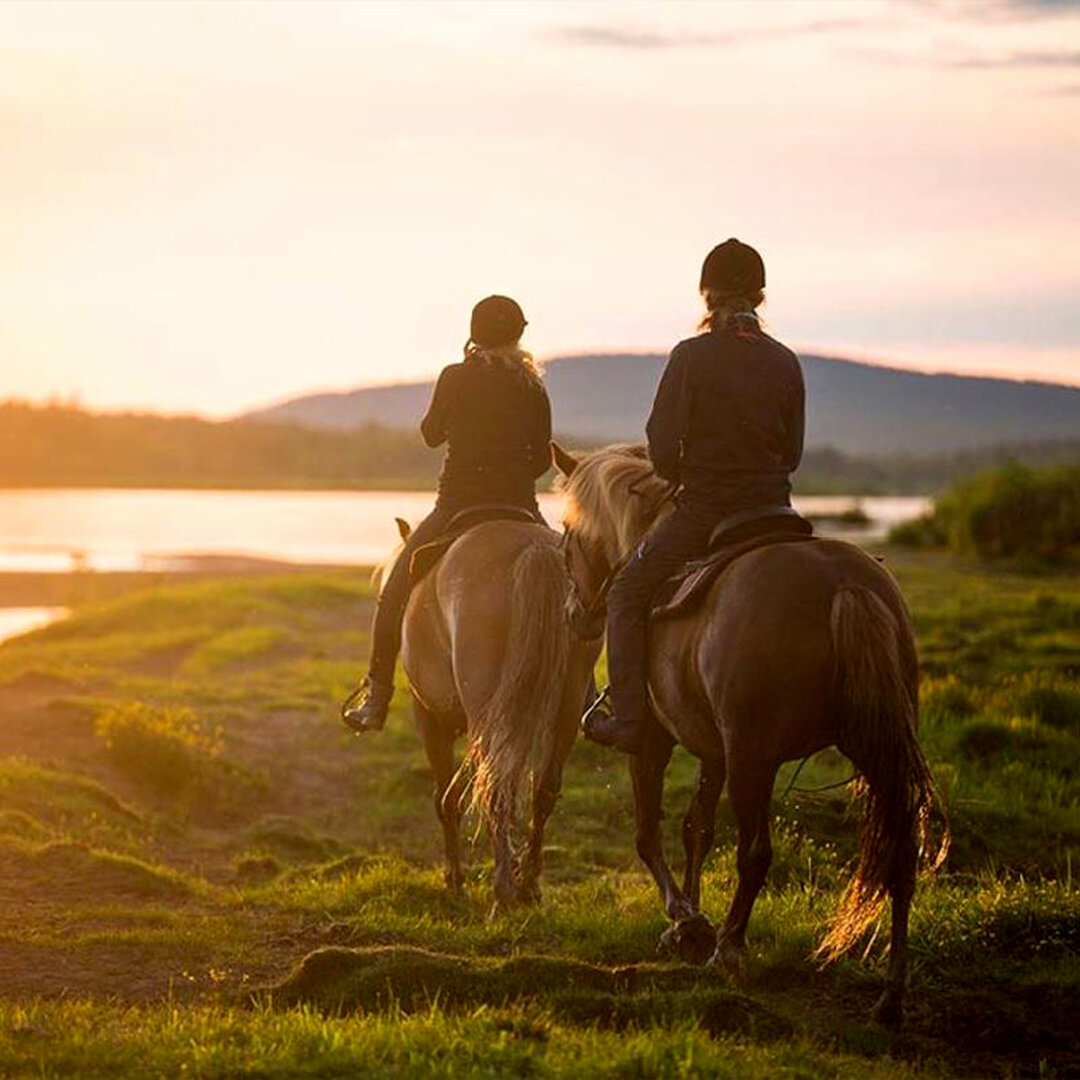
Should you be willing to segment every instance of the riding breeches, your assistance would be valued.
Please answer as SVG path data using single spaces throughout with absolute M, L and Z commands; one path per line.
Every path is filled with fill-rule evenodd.
M 648 683 L 648 631 L 650 611 L 658 588 L 689 560 L 703 555 L 707 551 L 712 530 L 723 515 L 712 509 L 680 504 L 673 513 L 647 534 L 612 586 L 608 598 L 607 641 L 611 703 L 615 717 L 629 723 L 643 722 L 650 714 Z
M 416 549 L 440 539 L 452 518 L 458 513 L 469 508 L 469 503 L 447 502 L 440 500 L 433 511 L 413 529 L 385 579 L 376 607 L 371 630 L 372 643 L 368 675 L 372 682 L 384 686 L 391 686 L 401 645 L 403 618 L 411 590 L 410 567 L 412 557 Z M 544 522 L 537 505 L 534 501 L 523 507 L 534 513 L 538 522 Z

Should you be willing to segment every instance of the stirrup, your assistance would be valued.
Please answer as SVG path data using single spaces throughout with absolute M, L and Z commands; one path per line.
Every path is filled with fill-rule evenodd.
M 631 723 L 621 720 L 611 711 L 609 688 L 606 688 L 586 711 L 582 719 L 582 728 L 585 738 L 599 745 L 629 754 L 636 754 L 641 750 L 643 739 L 643 725 L 639 723 Z
M 589 722 L 597 715 L 610 715 L 610 685 L 597 692 L 597 693 L 585 710 L 580 721 L 581 730 L 588 737 Z
M 341 705 L 340 712 L 342 722 L 357 734 L 381 731 L 385 723 L 393 693 L 393 685 L 384 689 L 373 683 L 370 677 L 366 677 L 357 688 L 353 690 Z

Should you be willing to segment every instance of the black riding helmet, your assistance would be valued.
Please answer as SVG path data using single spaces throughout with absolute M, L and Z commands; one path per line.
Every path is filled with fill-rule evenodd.
M 492 295 L 477 303 L 472 312 L 470 328 L 470 338 L 476 345 L 486 348 L 493 348 L 514 343 L 520 338 L 527 324 L 520 306 L 511 298 L 499 295 Z
M 755 249 L 732 237 L 711 250 L 704 261 L 701 272 L 700 291 L 713 290 L 724 293 L 757 292 L 765 288 L 765 270 L 762 258 Z

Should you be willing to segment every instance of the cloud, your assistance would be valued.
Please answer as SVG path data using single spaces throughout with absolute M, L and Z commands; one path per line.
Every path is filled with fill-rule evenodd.
M 1080 67 L 1080 50 L 1058 50 L 1040 49 L 1038 50 L 1019 50 L 995 56 L 971 56 L 940 60 L 939 65 L 944 67 L 964 69 L 1039 68 L 1071 68 Z
M 659 31 L 610 25 L 586 25 L 557 27 L 545 33 L 545 37 L 570 45 L 649 51 L 692 48 L 715 48 L 778 40 L 864 28 L 872 23 L 867 19 L 822 19 L 787 27 L 747 29 L 716 34 L 667 34 Z M 881 26 L 879 20 L 871 25 Z
M 1060 49 L 1035 49 L 1015 50 L 998 53 L 955 53 L 905 52 L 893 49 L 864 47 L 845 50 L 846 54 L 873 62 L 899 66 L 933 68 L 952 70 L 1004 70 L 1008 69 L 1053 70 L 1080 68 L 1080 50 Z
M 1069 14 L 1080 9 L 1080 0 L 981 0 L 977 2 L 970 0 L 897 0 L 907 8 L 916 8 L 928 13 L 966 21 L 986 21 L 1006 18 L 1021 19 Z
M 947 18 L 963 21 L 982 22 L 1003 22 L 1080 15 L 1080 0 L 979 0 L 897 0 L 903 5 Z

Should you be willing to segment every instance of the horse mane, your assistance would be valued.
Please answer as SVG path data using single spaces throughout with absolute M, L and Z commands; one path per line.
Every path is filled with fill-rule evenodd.
M 658 516 L 668 484 L 656 474 L 645 446 L 638 444 L 616 444 L 582 456 L 572 474 L 561 481 L 560 488 L 565 498 L 564 525 L 579 534 L 584 541 L 602 544 L 613 559 L 632 549 Z

